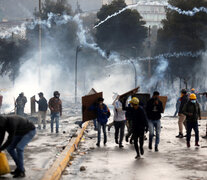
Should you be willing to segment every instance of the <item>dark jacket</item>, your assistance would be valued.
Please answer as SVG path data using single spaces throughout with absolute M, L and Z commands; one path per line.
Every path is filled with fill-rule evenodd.
M 198 118 L 201 116 L 200 111 L 200 107 L 198 102 L 194 103 L 193 103 L 190 101 L 188 101 L 184 106 L 182 111 L 185 116 L 186 114 L 186 122 L 197 122 Z M 194 114 L 191 116 L 189 116 L 189 112 L 190 113 Z
M 139 135 L 143 135 L 145 130 L 147 131 L 148 129 L 148 123 L 147 118 L 143 109 L 140 105 L 137 110 L 132 107 L 126 107 L 124 103 L 123 104 L 123 110 L 125 110 L 130 113 L 130 117 L 132 121 L 132 133 L 135 134 Z
M 95 104 L 93 105 L 89 108 L 89 110 L 94 111 L 95 111 L 97 115 L 97 121 L 103 125 L 107 123 L 108 119 L 108 114 L 109 110 L 107 106 L 104 104 L 103 105 L 103 109 L 99 109 L 101 108 L 97 105 L 99 104 Z
M 35 129 L 35 125 L 27 119 L 24 118 L 16 115 L 14 116 L 0 116 L 0 150 L 3 150 L 9 146 L 12 141 L 15 135 L 16 136 L 23 136 L 29 132 L 30 131 Z M 1 146 L 2 143 L 4 139 L 5 133 L 6 132 L 9 134 L 6 142 Z
M 54 97 L 50 99 L 49 102 L 49 107 L 51 111 L 51 113 L 58 113 L 58 111 L 61 115 L 62 113 L 62 101 L 58 98 Z
M 163 106 L 161 101 L 159 100 L 158 99 L 158 104 L 155 104 L 155 100 L 156 99 L 152 98 L 147 102 L 146 110 L 147 116 L 149 120 L 157 120 L 161 119 L 161 113 L 163 113 Z
M 181 97 L 181 103 L 179 108 L 179 112 L 177 113 L 183 113 L 183 109 L 184 105 L 188 102 L 188 96 L 187 95 L 183 95 L 185 96 Z
M 36 101 L 38 104 L 39 105 L 38 110 L 41 111 L 47 111 L 48 107 L 47 100 L 43 97 L 38 100 L 40 101 Z

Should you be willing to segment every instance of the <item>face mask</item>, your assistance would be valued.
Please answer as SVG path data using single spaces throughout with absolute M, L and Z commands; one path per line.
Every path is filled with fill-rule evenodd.
M 55 95 L 56 98 L 59 98 L 59 95 Z
M 191 100 L 192 103 L 196 103 L 196 100 Z

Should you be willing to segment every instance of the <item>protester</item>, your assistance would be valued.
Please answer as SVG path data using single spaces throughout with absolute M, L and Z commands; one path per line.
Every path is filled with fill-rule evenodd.
M 36 133 L 35 126 L 33 123 L 26 119 L 22 117 L 16 115 L 14 116 L 0 116 L 0 152 L 6 149 L 11 156 L 15 162 L 16 166 L 16 168 L 14 172 L 12 172 L 14 178 L 23 177 L 25 177 L 24 158 L 24 149 L 28 143 L 32 140 Z M 8 137 L 5 143 L 2 146 L 6 132 L 8 133 Z
M 176 106 L 176 110 L 174 114 L 174 116 L 175 118 L 178 112 L 179 112 L 179 108 L 181 103 L 181 98 L 179 98 L 181 97 L 177 98 Z
M 190 147 L 191 132 L 192 130 L 193 129 L 195 133 L 195 146 L 199 146 L 198 141 L 199 143 L 199 139 L 198 122 L 198 118 L 201 119 L 200 107 L 198 102 L 196 100 L 196 96 L 193 92 L 191 95 L 190 93 L 190 99 L 184 106 L 182 112 L 186 115 L 186 119 L 187 135 L 187 147 Z
M 24 109 L 25 105 L 27 102 L 27 98 L 25 97 L 23 92 L 21 93 L 20 93 L 15 102 L 15 106 L 17 109 L 16 110 L 16 114 L 22 116 L 24 116 Z
M 144 134 L 145 130 L 147 133 L 148 129 L 148 125 L 147 118 L 144 111 L 142 107 L 139 106 L 139 99 L 135 97 L 130 101 L 130 105 L 131 103 L 132 107 L 126 107 L 126 99 L 122 101 L 123 106 L 123 110 L 129 111 L 131 113 L 132 123 L 132 133 L 134 142 L 134 146 L 137 154 L 135 158 L 140 158 L 140 154 L 141 154 L 142 156 L 144 153 L 143 145 L 144 143 Z M 139 139 L 140 151 L 141 152 L 139 154 L 139 150 L 138 141 Z
M 35 100 L 38 104 L 38 129 L 41 130 L 41 122 L 43 122 L 43 129 L 46 129 L 46 117 L 48 106 L 47 101 L 44 96 L 42 92 L 41 92 L 37 95 L 39 95 L 39 101 Z
M 59 97 L 60 97 L 60 93 L 58 91 L 54 91 L 54 97 L 49 100 L 49 108 L 51 112 L 51 133 L 53 133 L 53 124 L 55 119 L 56 125 L 56 133 L 59 133 L 59 119 L 61 115 L 62 117 L 62 102 Z
M 103 98 L 98 98 L 98 101 L 93 105 L 89 108 L 89 110 L 94 111 L 95 111 L 97 115 L 98 129 L 98 135 L 97 144 L 95 144 L 99 147 L 100 146 L 101 138 L 101 128 L 102 128 L 104 136 L 104 145 L 106 145 L 107 141 L 106 126 L 108 119 L 110 115 L 110 112 L 108 107 L 104 103 L 103 104 L 104 100 Z
M 132 110 L 134 109 L 130 108 L 126 111 L 126 113 L 125 114 L 127 123 L 128 133 L 127 133 L 125 138 L 126 142 L 128 142 L 130 137 L 130 144 L 134 143 L 133 142 L 132 127 Z M 133 107 L 129 102 L 128 107 Z M 138 98 L 135 97 L 131 98 L 136 100 Z
M 160 140 L 161 123 L 160 121 L 161 117 L 161 113 L 163 113 L 163 107 L 162 103 L 159 99 L 159 93 L 160 92 L 156 91 L 154 92 L 153 93 L 153 97 L 147 102 L 147 106 L 146 109 L 148 119 L 149 127 L 149 149 L 152 149 L 152 143 L 154 134 L 154 130 L 155 128 L 156 136 L 155 145 L 155 149 L 156 153 L 158 151 L 158 147 Z
M 185 121 L 186 117 L 183 113 L 183 108 L 184 106 L 188 101 L 187 91 L 184 89 L 182 89 L 181 92 L 181 103 L 179 109 L 178 115 L 179 117 L 178 121 L 179 133 L 176 137 L 178 138 L 182 138 L 184 137 L 183 134 L 183 124 L 185 127 L 186 130 L 186 123 Z
M 118 100 L 116 100 L 114 104 L 114 118 L 115 134 L 115 143 L 120 145 L 118 146 L 121 148 L 123 148 L 124 147 L 122 143 L 123 142 L 125 126 L 126 122 L 125 111 L 123 111 L 122 107 L 122 103 Z M 120 131 L 120 136 L 119 134 Z

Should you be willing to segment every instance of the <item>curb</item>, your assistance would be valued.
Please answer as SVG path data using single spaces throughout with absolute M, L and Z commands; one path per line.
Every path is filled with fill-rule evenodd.
M 85 122 L 84 126 L 80 131 L 79 129 L 78 136 L 76 138 L 72 138 L 68 145 L 66 146 L 64 150 L 56 160 L 53 164 L 46 172 L 41 180 L 59 180 L 62 174 L 62 173 L 66 167 L 68 163 L 71 158 L 72 153 L 76 150 L 79 143 L 83 135 L 83 134 L 89 123 L 89 121 Z

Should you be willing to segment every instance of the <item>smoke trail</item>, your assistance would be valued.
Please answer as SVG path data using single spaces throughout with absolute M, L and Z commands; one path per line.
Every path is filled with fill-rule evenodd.
M 195 7 L 191 10 L 189 10 L 185 11 L 187 10 L 183 10 L 177 7 L 173 6 L 169 4 L 167 7 L 169 9 L 176 11 L 180 14 L 188 16 L 193 16 L 197 13 L 202 12 L 207 13 L 207 8 L 203 7 L 198 7 L 200 8 Z
M 131 60 L 132 61 L 135 63 L 137 63 L 139 61 L 156 60 L 158 60 L 164 58 L 168 59 L 169 58 L 176 57 L 174 58 L 187 57 L 191 57 L 193 58 L 198 57 L 207 53 L 203 51 L 198 51 L 196 52 L 178 52 L 161 54 L 153 57 L 138 57 L 135 59 L 129 59 L 117 62 L 107 66 L 108 67 L 112 67 L 110 66 L 129 64 Z

